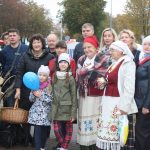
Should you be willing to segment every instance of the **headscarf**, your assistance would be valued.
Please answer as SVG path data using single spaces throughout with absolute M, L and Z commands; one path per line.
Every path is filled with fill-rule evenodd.
M 99 45 L 99 43 L 96 36 L 94 35 L 92 36 L 86 37 L 84 40 L 84 44 L 86 42 L 91 44 L 97 49 Z
M 145 56 L 144 57 L 146 56 L 147 58 L 147 55 L 150 55 L 148 54 L 145 54 L 146 52 L 143 48 L 144 43 L 149 42 L 150 44 L 150 35 L 146 37 L 145 37 L 142 42 L 142 50 Z
M 115 41 L 117 42 L 113 42 L 110 46 L 110 50 L 111 48 L 114 49 L 124 52 L 122 53 L 128 56 L 132 59 L 134 59 L 134 57 L 132 53 L 127 44 L 121 41 Z
M 146 37 L 143 39 L 142 45 L 146 42 L 150 42 L 150 35 Z

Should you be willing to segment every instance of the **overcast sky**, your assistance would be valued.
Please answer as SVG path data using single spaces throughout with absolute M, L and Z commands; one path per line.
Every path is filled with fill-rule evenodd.
M 33 0 L 38 3 L 36 4 L 43 5 L 44 5 L 45 8 L 48 9 L 51 15 L 52 19 L 54 19 L 56 22 L 57 18 L 56 20 L 57 11 L 59 10 L 59 5 L 58 7 L 57 2 L 61 2 L 63 0 Z M 124 7 L 125 5 L 127 0 L 112 0 L 112 15 L 115 16 L 118 14 L 123 13 Z M 105 11 L 110 13 L 111 11 L 111 0 L 106 0 L 107 2 L 106 6 Z

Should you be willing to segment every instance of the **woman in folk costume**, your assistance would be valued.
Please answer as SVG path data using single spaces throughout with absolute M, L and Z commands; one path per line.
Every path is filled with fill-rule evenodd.
M 138 107 L 139 112 L 138 112 L 136 120 L 135 132 L 136 144 L 136 150 L 150 150 L 150 35 L 143 39 L 143 44 L 142 44 L 144 56 L 144 58 L 140 60 L 137 68 L 136 75 L 136 80 L 135 97 L 136 103 Z
M 133 126 L 129 126 L 129 130 L 130 130 L 127 141 L 127 145 L 124 146 L 126 147 L 121 148 L 119 141 L 118 127 L 119 123 L 118 114 L 128 114 L 128 117 L 133 117 L 133 115 L 130 115 L 137 112 L 137 107 L 135 103 L 134 97 L 135 85 L 135 64 L 133 60 L 134 56 L 133 55 L 126 44 L 121 41 L 116 41 L 111 44 L 110 49 L 110 53 L 113 60 L 114 58 L 114 63 L 109 67 L 106 73 L 105 78 L 107 78 L 107 84 L 102 97 L 101 103 L 100 116 L 98 122 L 98 132 L 96 146 L 97 146 L 99 150 L 119 150 L 123 149 L 134 150 L 134 145 L 133 134 L 131 134 L 133 130 Z
M 77 66 L 78 67 L 77 72 L 77 78 L 78 90 L 79 98 L 78 119 L 78 126 L 77 141 L 80 145 L 80 149 L 83 150 L 95 150 L 96 148 L 96 139 L 97 129 L 96 122 L 99 116 L 100 108 L 100 97 L 102 94 L 102 90 L 99 89 L 98 85 L 98 81 L 100 77 L 104 76 L 109 65 L 109 56 L 107 56 L 101 53 L 98 53 L 98 41 L 95 35 L 84 39 L 83 46 L 83 47 L 85 54 L 79 58 Z

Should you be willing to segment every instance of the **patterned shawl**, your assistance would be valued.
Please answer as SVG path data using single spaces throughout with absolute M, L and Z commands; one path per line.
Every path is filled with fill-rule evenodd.
M 102 77 L 102 76 L 104 77 L 108 67 L 111 65 L 110 58 L 110 56 L 105 55 L 101 53 L 98 53 L 95 58 L 94 62 L 94 66 L 90 69 L 84 68 L 83 66 L 85 59 L 86 61 L 86 56 L 84 55 L 79 58 L 77 66 L 77 73 L 76 78 L 79 91 L 79 95 L 85 97 L 85 91 L 87 87 L 94 86 L 97 84 L 97 79 L 98 77 Z

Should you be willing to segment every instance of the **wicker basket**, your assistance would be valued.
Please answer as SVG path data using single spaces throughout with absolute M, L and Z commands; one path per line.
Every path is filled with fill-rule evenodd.
M 18 124 L 23 123 L 27 123 L 28 117 L 28 111 L 24 110 L 20 108 L 18 108 L 18 101 L 20 100 L 16 99 L 14 107 L 2 107 L 1 109 L 1 113 L 0 111 L 1 115 L 1 120 L 6 122 L 13 123 L 20 123 Z

